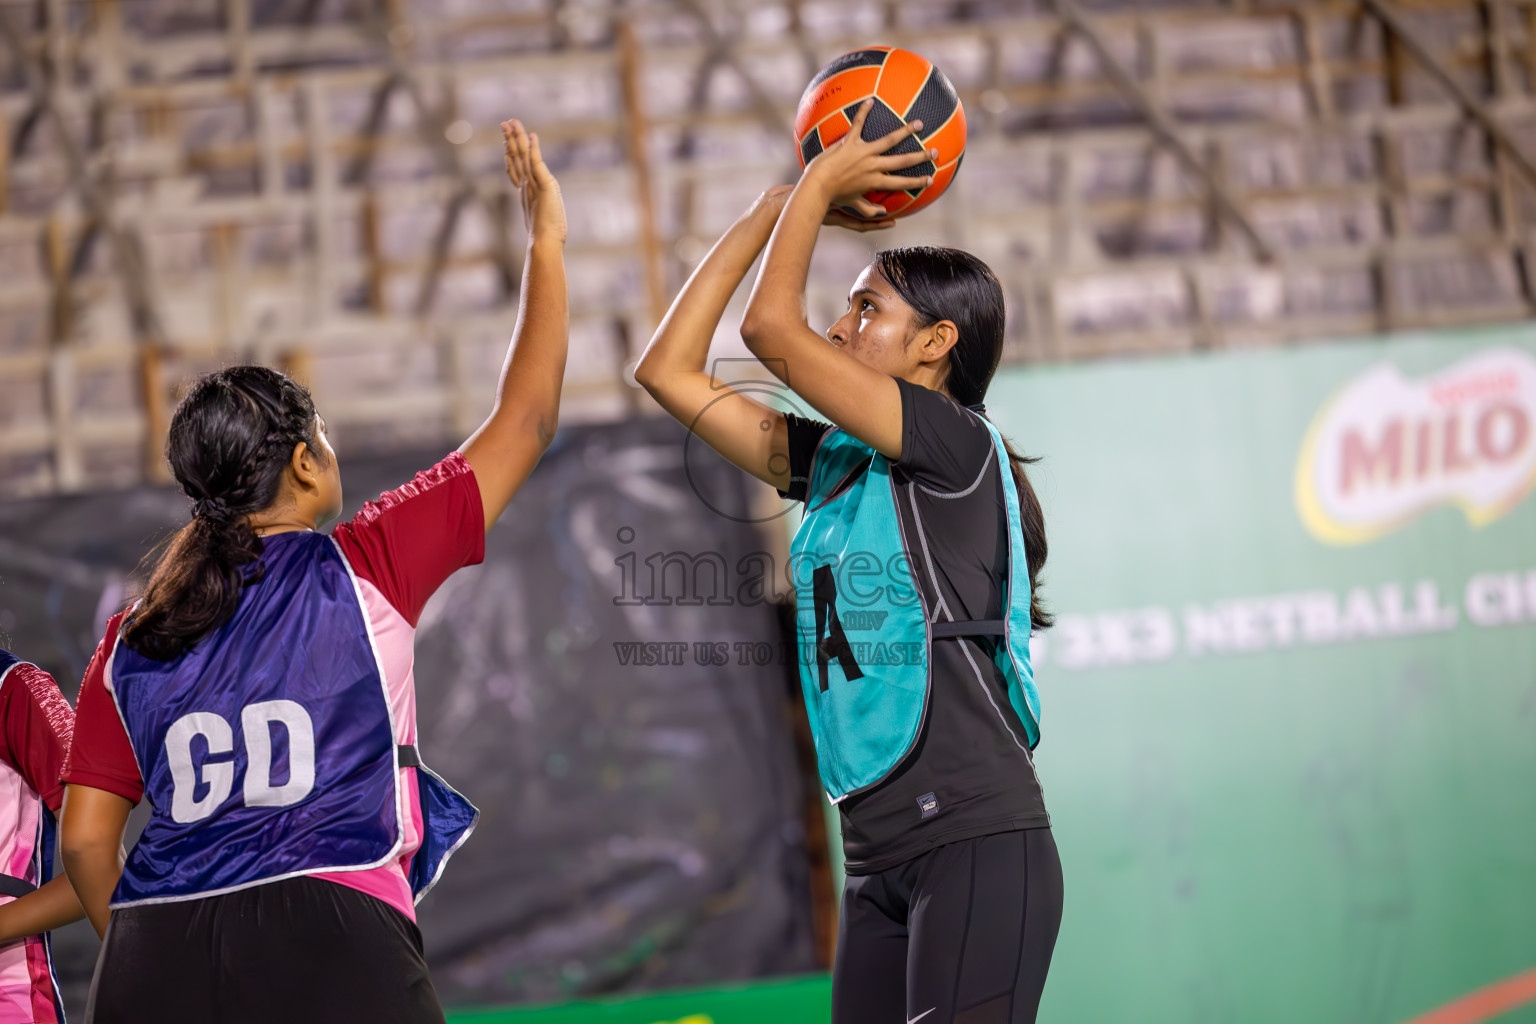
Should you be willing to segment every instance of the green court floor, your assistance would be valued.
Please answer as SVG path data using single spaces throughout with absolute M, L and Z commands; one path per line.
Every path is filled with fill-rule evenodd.
M 782 1024 L 788 1020 L 800 1024 L 827 1024 L 830 1019 L 830 978 L 824 974 L 797 978 L 609 1000 L 598 1000 L 541 1007 L 493 1010 L 461 1010 L 447 1014 L 450 1024 L 656 1024 Z

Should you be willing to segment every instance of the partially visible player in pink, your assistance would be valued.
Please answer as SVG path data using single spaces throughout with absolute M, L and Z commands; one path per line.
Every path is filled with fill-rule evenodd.
M 340 515 L 342 496 L 337 460 L 307 391 L 273 369 L 237 366 L 200 378 L 178 408 L 167 445 L 168 460 L 193 505 L 193 520 L 172 543 L 137 605 L 112 618 L 82 686 L 75 739 L 64 773 L 63 849 L 66 868 L 103 943 L 86 1019 L 101 1022 L 442 1022 L 443 1016 L 425 961 L 413 906 L 472 827 L 475 810 L 422 765 L 416 749 L 413 636 L 425 602 L 450 574 L 483 558 L 484 538 L 554 437 L 567 349 L 568 301 L 563 258 L 566 224 L 561 194 L 532 137 L 513 120 L 504 124 L 509 178 L 520 193 L 530 233 L 519 319 L 491 416 L 460 449 L 364 508 L 327 538 L 317 530 Z M 155 814 L 125 865 L 118 852 L 127 816 L 148 792 Z
M 62 804 L 64 788 L 58 779 L 73 732 L 74 714 L 50 674 L 0 648 L 0 1024 L 53 1024 L 64 1019 L 46 933 L 85 916 L 66 876 L 52 877 L 56 829 L 53 818 Z

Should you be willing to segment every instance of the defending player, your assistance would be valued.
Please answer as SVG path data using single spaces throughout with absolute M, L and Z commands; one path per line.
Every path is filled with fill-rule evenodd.
M 51 1024 L 65 1020 L 53 966 L 48 932 L 85 916 L 66 876 L 53 877 L 57 814 L 65 791 L 58 778 L 71 741 L 75 715 L 50 674 L 0 648 L 0 816 L 0 1024 Z
M 63 847 L 66 867 L 104 944 L 86 1017 L 99 1023 L 443 1022 L 444 1016 L 428 973 L 413 907 L 475 824 L 476 809 L 421 764 L 416 749 L 412 637 L 424 603 L 450 574 L 483 558 L 485 536 L 554 436 L 567 348 L 568 302 L 563 257 L 566 223 L 559 187 L 540 157 L 538 141 L 514 121 L 503 124 L 509 178 L 520 193 L 530 233 L 520 315 L 492 414 L 460 450 L 373 502 L 329 536 L 316 531 L 341 513 L 342 495 L 337 460 L 307 391 L 273 369 L 238 366 L 202 377 L 177 409 L 168 435 L 167 459 L 193 506 L 193 520 L 174 538 L 139 603 L 113 618 L 82 687 L 76 740 L 64 773 Z M 124 865 L 117 855 L 128 813 L 147 794 L 153 815 Z
M 853 285 L 847 311 L 823 337 L 807 326 L 803 293 L 820 224 L 884 227 L 864 192 L 910 188 L 914 179 L 893 173 L 929 159 L 931 154 L 881 155 L 922 128 L 916 121 L 872 143 L 861 140 L 866 103 L 847 134 L 810 163 L 795 190 L 770 190 L 736 223 L 693 274 L 635 373 L 663 406 L 729 460 L 807 506 L 792 548 L 802 680 L 824 786 L 841 811 L 847 879 L 834 975 L 833 1022 L 1033 1022 L 1061 918 L 1062 873 L 1031 754 L 1040 732 L 1027 640 L 1051 622 L 1033 594 L 1046 549 L 1042 511 L 1017 457 L 982 413 L 983 397 L 1003 351 L 1004 307 L 1001 285 L 981 260 L 953 249 L 914 248 L 883 251 Z M 726 303 L 765 243 L 768 251 L 740 330 L 753 354 L 830 423 L 786 415 L 724 387 L 704 370 L 709 343 Z M 880 626 L 861 632 L 845 628 L 842 615 L 854 607 Z M 838 207 L 850 207 L 871 220 L 855 223 Z

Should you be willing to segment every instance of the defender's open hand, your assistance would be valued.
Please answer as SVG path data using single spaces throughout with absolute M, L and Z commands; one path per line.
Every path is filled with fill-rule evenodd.
M 564 244 L 567 234 L 567 222 L 559 184 L 543 161 L 537 135 L 528 133 L 520 121 L 513 119 L 501 124 L 505 142 L 505 159 L 509 180 L 519 193 L 531 242 L 547 241 Z

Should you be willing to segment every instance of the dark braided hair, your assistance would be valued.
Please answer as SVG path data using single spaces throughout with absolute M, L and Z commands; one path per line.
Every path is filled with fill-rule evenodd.
M 949 354 L 949 370 L 943 386 L 950 397 L 985 417 L 984 396 L 1002 357 L 1006 314 L 1002 286 L 985 262 L 962 250 L 941 247 L 915 246 L 880 251 L 875 258 L 876 269 L 916 314 L 922 328 L 950 319 L 958 329 L 958 339 Z M 1004 442 L 1018 496 L 1031 591 L 1031 622 L 1035 631 L 1048 629 L 1055 621 L 1039 601 L 1039 577 L 1048 553 L 1043 510 L 1023 468 L 1039 459 L 1022 456 L 1006 438 Z
M 151 577 L 141 603 L 132 611 L 123 632 L 123 641 L 139 654 L 159 660 L 173 660 L 227 621 L 234 614 L 242 587 L 261 581 L 263 543 L 250 526 L 250 515 L 273 504 L 296 446 L 302 442 L 323 458 L 315 438 L 316 413 L 309 391 L 281 373 L 261 366 L 237 366 L 205 375 L 198 380 L 174 412 L 165 452 L 178 484 L 193 502 L 191 522 L 173 537 Z

